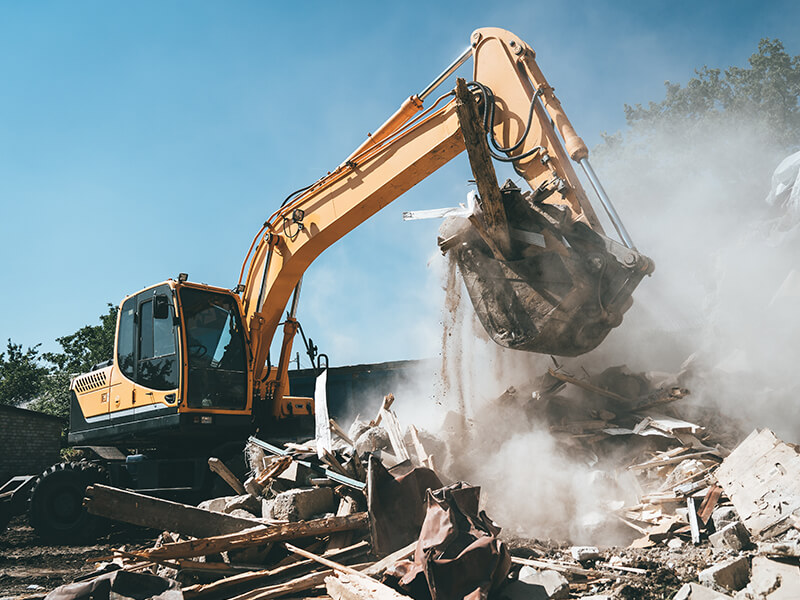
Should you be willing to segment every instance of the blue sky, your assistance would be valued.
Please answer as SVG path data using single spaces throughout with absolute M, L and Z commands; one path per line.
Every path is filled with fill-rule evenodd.
M 602 133 L 624 128 L 623 104 L 661 99 L 665 80 L 685 82 L 698 66 L 744 65 L 761 37 L 779 37 L 791 54 L 800 54 L 800 4 L 793 2 L 481 2 L 465 1 L 424 4 L 364 2 L 87 2 L 0 2 L 0 282 L 0 337 L 56 350 L 54 339 L 95 320 L 109 302 L 184 271 L 194 280 L 232 288 L 253 233 L 286 195 L 335 167 L 409 95 L 419 91 L 467 45 L 472 29 L 483 26 L 505 27 L 527 40 L 579 133 L 592 147 Z M 461 156 L 327 251 L 307 272 L 299 316 L 307 332 L 336 365 L 434 356 L 440 329 L 438 279 L 428 260 L 436 254 L 436 222 L 402 223 L 401 211 L 452 205 L 465 199 L 470 171 Z

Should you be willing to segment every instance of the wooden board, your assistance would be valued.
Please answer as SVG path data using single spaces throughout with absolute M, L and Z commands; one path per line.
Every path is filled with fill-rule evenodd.
M 144 559 L 183 558 L 212 554 L 218 552 L 263 545 L 264 543 L 325 535 L 341 531 L 366 529 L 368 525 L 368 514 L 363 512 L 341 517 L 329 517 L 307 521 L 269 526 L 237 533 L 168 544 L 161 547 L 137 552 Z
M 176 532 L 186 536 L 205 537 L 237 532 L 254 527 L 263 526 L 263 522 L 255 519 L 247 519 L 210 511 L 187 505 L 143 495 L 133 492 L 99 484 L 87 487 L 84 505 L 89 513 L 113 520 L 156 529 Z

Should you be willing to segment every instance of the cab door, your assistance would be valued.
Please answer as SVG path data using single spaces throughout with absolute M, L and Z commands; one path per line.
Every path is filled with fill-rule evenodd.
M 135 383 L 133 391 L 133 406 L 136 419 L 144 418 L 177 406 L 178 391 L 180 378 L 177 348 L 177 333 L 172 291 L 168 286 L 160 286 L 141 293 L 138 297 L 137 317 L 138 346 Z

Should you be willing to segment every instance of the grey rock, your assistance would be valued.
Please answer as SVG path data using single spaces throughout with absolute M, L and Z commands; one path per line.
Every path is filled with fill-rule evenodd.
M 225 505 L 224 512 L 231 514 L 232 511 L 238 509 L 243 509 L 254 515 L 259 516 L 261 515 L 261 501 L 248 494 L 244 495 L 232 497 Z
M 215 498 L 203 501 L 198 504 L 198 508 L 215 512 L 225 512 L 225 507 L 228 501 L 234 498 L 234 496 L 227 496 L 223 497 Z
M 731 596 L 721 593 L 704 586 L 694 583 L 686 583 L 677 593 L 672 600 L 727 600 L 731 599 Z
M 286 520 L 293 522 L 307 520 L 318 513 L 333 512 L 337 509 L 332 488 L 325 487 L 323 488 L 297 488 L 280 493 L 274 499 L 270 516 L 275 519 Z
M 368 453 L 375 452 L 379 450 L 388 449 L 392 446 L 387 432 L 382 427 L 378 426 L 367 429 L 355 440 L 355 449 L 358 456 L 362 456 Z
M 709 536 L 712 546 L 718 549 L 730 549 L 739 551 L 750 546 L 751 542 L 749 533 L 740 520 L 727 525 L 715 533 Z
M 574 559 L 580 562 L 600 559 L 599 549 L 597 547 L 581 546 L 573 546 L 571 549 L 571 553 Z
M 543 587 L 547 593 L 547 597 L 556 600 L 569 598 L 570 594 L 569 584 L 566 578 L 558 572 L 551 570 L 538 570 L 529 566 L 523 566 L 520 571 L 518 577 L 519 581 L 524 583 L 537 585 Z
M 726 526 L 732 523 L 739 521 L 739 516 L 736 510 L 733 506 L 727 505 L 729 506 L 718 506 L 712 513 L 712 519 L 716 531 L 720 531 Z
M 348 431 L 348 436 L 351 440 L 355 441 L 366 431 L 370 428 L 369 423 L 360 419 L 360 415 L 357 415 L 350 427 Z
M 700 583 L 708 587 L 718 586 L 731 591 L 737 591 L 742 589 L 748 584 L 750 577 L 750 565 L 747 557 L 738 557 L 720 563 L 700 572 L 699 577 Z
M 238 509 L 238 508 L 226 513 L 232 516 L 245 519 L 250 519 L 252 520 L 257 518 L 255 515 L 243 509 Z

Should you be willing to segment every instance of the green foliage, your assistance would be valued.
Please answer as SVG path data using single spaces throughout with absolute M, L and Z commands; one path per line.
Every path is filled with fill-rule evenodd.
M 639 104 L 633 106 L 625 105 L 626 122 L 639 132 L 667 123 L 686 129 L 701 121 L 728 119 L 760 120 L 771 136 L 788 151 L 800 145 L 800 55 L 792 56 L 786 52 L 781 40 L 764 38 L 759 42 L 758 51 L 749 58 L 749 67 L 744 68 L 732 66 L 724 70 L 703 66 L 685 86 L 667 81 L 665 98 L 659 102 L 650 102 L 646 108 Z M 617 141 L 606 139 L 606 143 Z
M 24 350 L 22 344 L 15 344 L 9 339 L 7 343 L 7 348 L 5 352 L 0 352 L 0 404 L 16 406 L 27 402 L 36 397 L 42 390 L 48 369 L 40 364 L 39 349 L 39 344 Z
M 32 409 L 65 418 L 69 416 L 70 398 L 69 384 L 72 376 L 89 371 L 96 364 L 109 359 L 113 355 L 117 308 L 109 303 L 107 312 L 99 317 L 100 324 L 84 326 L 73 334 L 61 337 L 56 340 L 62 346 L 62 352 L 54 353 L 44 353 L 41 357 L 53 366 L 43 379 L 38 397 L 31 405 Z

